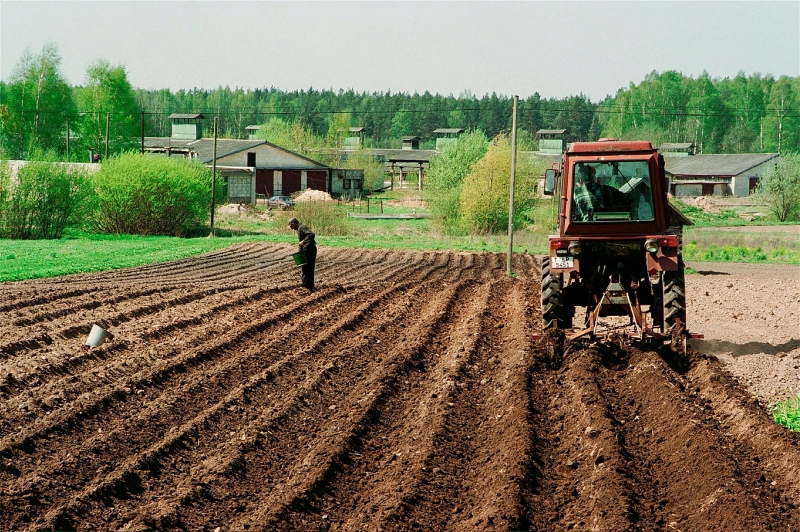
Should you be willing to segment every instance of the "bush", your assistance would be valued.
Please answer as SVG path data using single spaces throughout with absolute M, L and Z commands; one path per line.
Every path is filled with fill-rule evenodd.
M 9 168 L 4 164 L 0 179 L 0 236 L 13 239 L 56 239 L 61 237 L 66 226 L 71 223 L 82 224 L 87 214 L 93 194 L 87 171 L 80 167 L 66 163 L 32 161 L 19 168 L 16 179 L 12 182 Z
M 461 211 L 461 204 L 460 200 L 463 183 L 475 165 L 486 153 L 489 143 L 482 131 L 471 131 L 460 136 L 456 143 L 446 144 L 441 154 L 437 154 L 431 159 L 429 168 L 427 172 L 426 183 L 423 193 L 431 211 L 437 218 L 448 232 L 455 233 L 459 231 Z
M 304 201 L 296 204 L 293 212 L 289 213 L 286 218 L 287 222 L 291 217 L 296 217 L 300 222 L 308 226 L 311 231 L 318 235 L 341 236 L 345 236 L 349 234 L 349 228 L 346 218 L 346 214 L 337 210 L 335 202 L 317 201 Z
M 511 169 L 511 142 L 507 134 L 499 134 L 492 142 L 486 154 L 474 167 L 470 174 L 465 178 L 460 196 L 461 209 L 460 224 L 463 230 L 470 233 L 495 233 L 507 230 L 508 224 L 510 179 Z M 515 183 L 514 227 L 522 228 L 530 221 L 525 214 L 532 211 L 538 197 L 537 185 L 546 165 L 543 159 L 519 156 L 519 152 L 525 148 L 518 148 Z
M 94 181 L 98 201 L 94 224 L 96 231 L 104 233 L 183 236 L 204 225 L 210 211 L 211 193 L 211 173 L 206 167 L 197 162 L 181 158 L 168 158 L 130 153 L 109 159 L 95 176 Z M 216 190 L 218 204 L 226 197 L 223 181 L 218 175 Z

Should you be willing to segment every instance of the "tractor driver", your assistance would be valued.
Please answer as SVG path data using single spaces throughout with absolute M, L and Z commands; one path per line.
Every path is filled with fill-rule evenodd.
M 600 178 L 596 177 L 595 168 L 587 164 L 577 163 L 576 167 L 574 196 L 573 194 L 574 212 L 572 217 L 573 221 L 584 221 L 591 220 L 591 214 L 594 210 L 602 208 L 624 207 L 629 210 L 632 200 L 630 195 L 600 182 Z

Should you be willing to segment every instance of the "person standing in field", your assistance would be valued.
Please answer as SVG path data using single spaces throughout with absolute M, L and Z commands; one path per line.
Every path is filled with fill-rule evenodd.
M 306 264 L 301 266 L 301 281 L 303 286 L 311 292 L 315 292 L 314 283 L 314 273 L 317 251 L 315 240 L 315 235 L 305 224 L 301 224 L 296 218 L 291 218 L 288 223 L 289 227 L 297 232 L 299 243 L 299 250 L 305 252 L 306 258 Z

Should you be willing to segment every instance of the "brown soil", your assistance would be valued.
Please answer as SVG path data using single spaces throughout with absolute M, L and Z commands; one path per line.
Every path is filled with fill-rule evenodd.
M 299 288 L 299 272 L 287 258 L 290 246 L 248 244 L 190 259 L 120 271 L 0 285 L 0 397 L 4 406 L 0 413 L 0 530 L 272 530 L 800 530 L 800 436 L 773 424 L 746 384 L 713 355 L 689 349 L 689 364 L 668 350 L 635 345 L 573 345 L 564 350 L 557 335 L 533 341 L 540 329 L 539 260 L 527 254 L 515 257 L 516 278 L 505 277 L 505 255 L 334 249 L 320 248 L 315 294 Z M 689 276 L 690 306 L 724 310 L 718 323 L 690 307 L 689 326 L 730 351 L 733 362 L 758 353 L 777 359 L 797 342 L 798 297 L 782 300 L 786 278 L 730 277 L 694 266 L 705 273 Z M 779 315 L 783 303 L 791 305 L 795 328 L 753 339 L 755 347 L 731 325 L 726 304 L 734 293 L 740 300 L 734 311 L 750 306 L 751 295 L 774 280 L 769 309 Z M 114 332 L 113 340 L 91 350 L 82 346 L 93 323 Z M 735 323 L 748 329 L 753 319 L 744 311 Z

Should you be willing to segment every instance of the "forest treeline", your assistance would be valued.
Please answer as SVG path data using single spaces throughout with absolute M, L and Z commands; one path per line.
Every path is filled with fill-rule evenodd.
M 320 137 L 345 127 L 365 127 L 365 145 L 373 147 L 399 147 L 401 136 L 417 135 L 423 148 L 433 147 L 436 128 L 458 128 L 481 131 L 490 138 L 511 128 L 512 96 L 494 94 L 479 96 L 466 92 L 459 95 L 418 94 L 319 89 L 287 91 L 272 87 L 253 89 L 219 87 L 215 89 L 151 90 L 132 88 L 124 66 L 99 59 L 88 66 L 84 85 L 69 86 L 60 70 L 61 59 L 55 45 L 46 45 L 39 55 L 27 51 L 16 65 L 9 80 L 0 83 L 0 157 L 27 158 L 38 151 L 50 150 L 72 160 L 84 160 L 88 147 L 103 152 L 107 137 L 111 154 L 138 147 L 139 136 L 169 136 L 172 113 L 201 113 L 206 117 L 205 134 L 210 136 L 214 116 L 218 118 L 220 137 L 247 138 L 246 127 L 278 118 L 289 123 L 297 123 Z M 537 93 L 519 100 L 518 127 L 533 137 L 539 129 L 566 129 L 566 141 L 592 140 L 603 137 L 650 140 L 655 146 L 667 142 L 691 142 L 703 153 L 800 152 L 800 78 L 740 73 L 733 78 L 711 78 L 706 72 L 695 79 L 675 71 L 653 72 L 638 83 L 633 83 L 598 103 L 581 94 L 562 98 L 543 98 Z

